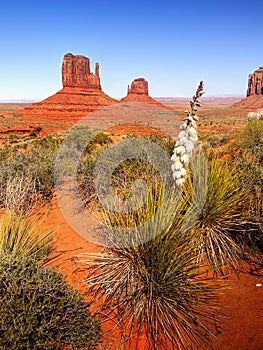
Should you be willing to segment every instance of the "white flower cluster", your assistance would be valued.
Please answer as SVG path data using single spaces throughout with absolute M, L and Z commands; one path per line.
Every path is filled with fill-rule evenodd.
M 263 120 L 263 110 L 258 110 L 255 112 L 249 112 L 247 116 L 248 117 L 248 121 L 257 120 Z
M 188 111 L 186 111 L 188 114 L 180 128 L 181 130 L 178 136 L 178 140 L 175 145 L 174 151 L 171 159 L 173 163 L 171 167 L 174 179 L 178 187 L 181 187 L 186 180 L 187 176 L 187 171 L 186 169 L 193 151 L 198 138 L 196 127 L 196 122 L 199 118 L 195 115 L 190 115 Z

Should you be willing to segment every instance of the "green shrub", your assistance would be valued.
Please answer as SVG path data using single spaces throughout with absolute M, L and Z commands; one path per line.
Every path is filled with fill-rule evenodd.
M 98 144 L 102 146 L 112 144 L 113 142 L 112 138 L 105 132 L 101 131 L 97 133 L 96 133 L 94 137 L 92 139 L 92 143 Z
M 70 344 L 72 349 L 91 349 L 98 342 L 100 329 L 99 322 L 89 315 L 87 304 L 83 301 L 83 296 L 67 285 L 63 276 L 48 268 L 43 267 L 39 267 L 38 262 L 30 257 L 25 257 L 21 258 L 7 254 L 0 254 L 0 349 L 5 350 L 18 350 L 31 349 L 29 350 L 59 349 L 62 344 Z
M 263 164 L 263 120 L 259 120 L 255 119 L 248 122 L 246 126 L 242 131 L 239 136 L 238 143 L 241 148 L 246 151 L 248 151 L 252 154 L 256 156 L 257 160 L 262 164 Z
M 15 177 L 18 176 L 22 178 L 32 179 L 32 184 L 34 184 L 34 188 L 32 188 L 32 193 L 34 190 L 45 199 L 50 199 L 52 196 L 52 191 L 54 184 L 54 163 L 57 151 L 62 140 L 47 135 L 45 138 L 38 140 L 31 144 L 27 151 L 17 149 L 13 149 L 6 147 L 0 154 L 1 169 L 0 178 L 0 205 L 2 205 L 5 199 L 6 187 L 8 182 Z
M 239 156 L 236 165 L 239 171 L 244 175 L 243 180 L 245 184 L 248 182 L 250 183 L 250 205 L 251 221 L 245 226 L 247 227 L 246 234 L 242 236 L 243 240 L 240 240 L 240 243 L 250 248 L 253 254 L 258 252 L 258 250 L 263 254 L 263 168 L 259 161 L 249 153 L 245 152 Z

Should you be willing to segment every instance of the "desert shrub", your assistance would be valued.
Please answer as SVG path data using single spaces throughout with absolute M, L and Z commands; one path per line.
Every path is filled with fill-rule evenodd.
M 0 205 L 3 205 L 7 191 L 7 185 L 15 184 L 13 179 L 16 178 L 22 180 L 27 183 L 26 187 L 29 195 L 29 199 L 31 198 L 30 193 L 34 193 L 34 190 L 45 199 L 50 199 L 52 195 L 52 189 L 54 185 L 54 163 L 57 150 L 61 142 L 60 140 L 53 137 L 47 137 L 37 141 L 35 141 L 26 152 L 23 150 L 17 149 L 5 148 L 0 155 L 1 168 L 0 181 Z M 29 183 L 31 183 L 31 190 L 29 187 Z
M 3 148 L 0 148 L 0 162 L 2 162 L 6 160 L 11 157 L 11 156 L 13 153 L 13 148 L 10 146 L 5 145 Z
M 31 176 L 20 175 L 16 175 L 13 177 L 8 179 L 5 187 L 1 193 L 0 197 L 1 197 L 4 204 L 6 210 L 14 215 L 18 216 L 22 216 L 31 214 L 34 209 L 34 207 L 37 202 L 38 197 L 36 189 L 35 181 L 33 180 Z
M 87 203 L 96 198 L 94 179 L 95 175 L 94 170 L 98 160 L 100 169 L 99 174 L 99 179 L 95 179 L 99 184 L 100 189 L 103 193 L 103 186 L 108 173 L 108 167 L 111 162 L 118 163 L 111 176 L 111 184 L 113 192 L 121 196 L 126 200 L 130 199 L 134 192 L 135 188 L 132 186 L 138 178 L 141 182 L 153 185 L 160 181 L 160 177 L 157 172 L 151 164 L 152 160 L 152 155 L 149 155 L 149 145 L 151 145 L 151 140 L 147 139 L 141 139 L 137 137 L 130 137 L 122 142 L 111 146 L 110 150 L 107 154 L 107 145 L 104 145 L 104 149 L 97 149 L 90 154 L 84 153 L 78 167 L 77 176 L 81 195 L 85 201 Z M 170 153 L 165 148 L 163 144 L 158 145 L 163 141 L 158 139 L 160 142 L 155 142 L 158 147 L 159 156 L 158 153 L 155 158 L 161 165 L 164 161 L 163 153 L 166 153 L 167 159 L 169 159 Z M 133 148 L 133 157 L 127 156 L 130 148 Z M 139 144 L 138 150 L 134 145 Z M 142 189 L 139 185 L 137 189 L 138 190 Z M 170 146 L 165 145 L 170 149 Z
M 247 181 L 251 182 L 250 210 L 252 214 L 252 219 L 247 227 L 247 232 L 244 238 L 245 238 L 241 243 L 247 244 L 252 250 L 258 250 L 263 251 L 263 220 L 262 222 L 263 214 L 263 177 L 263 122 L 261 118 L 259 118 L 260 114 L 256 114 L 256 118 L 250 118 L 247 124 L 240 132 L 236 134 L 233 140 L 233 146 L 235 147 L 236 159 L 236 165 L 244 175 L 242 180 L 246 183 Z
M 236 162 L 236 166 L 243 175 L 244 173 L 243 180 L 244 184 L 250 183 L 250 207 L 249 211 L 250 211 L 251 218 L 249 222 L 246 226 L 247 227 L 246 234 L 241 236 L 243 238 L 240 242 L 240 244 L 243 244 L 251 249 L 251 253 L 255 253 L 258 250 L 263 253 L 263 168 L 261 163 L 249 152 L 244 152 L 240 154 Z
M 101 132 L 96 133 L 94 137 L 92 139 L 92 143 L 98 144 L 102 146 L 112 144 L 113 142 L 113 141 L 109 134 L 105 133 L 107 132 L 99 131 Z
M 33 349 L 31 350 L 55 349 L 59 349 L 61 345 L 70 345 L 72 349 L 91 349 L 98 342 L 100 329 L 99 322 L 89 315 L 88 310 L 88 306 L 84 301 L 83 296 L 66 284 L 65 279 L 63 276 L 48 268 L 44 267 L 40 267 L 37 261 L 31 257 L 19 257 L 7 254 L 0 254 L 0 349 L 6 350 Z
M 40 228 L 40 222 L 35 222 L 21 217 L 17 217 L 7 214 L 1 218 L 0 223 L 0 254 L 3 255 L 8 254 L 14 256 L 20 257 L 27 256 L 32 256 L 40 260 L 45 260 L 51 251 L 52 236 L 52 232 L 44 233 Z
M 251 181 L 243 182 L 244 174 L 239 167 L 230 165 L 226 162 L 218 159 L 212 154 L 211 159 L 208 160 L 208 169 L 207 188 L 203 187 L 206 192 L 204 202 L 202 208 L 195 221 L 190 229 L 194 242 L 200 254 L 200 262 L 205 257 L 215 270 L 225 273 L 225 268 L 230 265 L 235 267 L 242 254 L 241 248 L 237 243 L 240 236 L 244 236 L 247 228 L 246 224 L 249 222 L 251 214 L 249 208 L 250 195 L 251 185 Z M 189 217 L 195 217 L 195 212 L 200 210 L 200 204 L 202 193 L 196 191 L 193 196 L 192 182 L 190 181 L 184 189 L 184 201 L 191 203 L 186 214 Z
M 116 317 L 119 326 L 130 342 L 130 347 L 137 348 L 139 339 L 142 334 L 146 335 L 144 345 L 140 344 L 140 349 L 151 349 L 168 348 L 170 344 L 175 349 L 189 349 L 195 345 L 200 349 L 200 342 L 205 341 L 212 333 L 213 308 L 215 295 L 218 285 L 210 283 L 204 275 L 208 268 L 197 262 L 198 255 L 192 244 L 191 236 L 186 232 L 181 230 L 184 219 L 182 213 L 186 208 L 178 205 L 179 195 L 175 188 L 171 188 L 166 192 L 164 186 L 157 199 L 151 186 L 144 208 L 137 217 L 136 225 L 132 225 L 134 221 L 129 212 L 125 213 L 132 219 L 125 221 L 113 211 L 105 210 L 103 231 L 108 247 L 100 255 L 92 256 L 87 253 L 83 259 L 88 264 L 90 275 L 87 281 L 89 292 L 102 303 L 102 314 L 109 318 Z
M 161 147 L 171 156 L 173 152 L 173 150 L 175 146 L 175 140 L 168 136 L 164 136 L 155 134 L 151 134 L 149 138 L 150 141 L 155 143 Z
M 238 138 L 238 144 L 243 150 L 248 151 L 256 157 L 261 164 L 263 164 L 263 120 L 259 120 L 255 119 L 248 122 L 246 126 L 241 132 Z
M 217 134 L 211 134 L 203 136 L 205 142 L 207 143 L 206 148 L 211 149 L 211 147 L 214 148 L 225 145 L 230 139 L 230 136 L 228 135 L 224 135 L 216 133 Z
M 92 202 L 96 200 L 97 197 L 95 192 L 94 181 L 93 173 L 95 165 L 96 165 L 97 158 L 99 153 L 95 152 L 94 151 L 92 155 L 86 155 L 81 161 L 78 167 L 77 172 L 77 178 L 79 186 L 80 195 L 81 195 L 83 200 L 87 205 Z

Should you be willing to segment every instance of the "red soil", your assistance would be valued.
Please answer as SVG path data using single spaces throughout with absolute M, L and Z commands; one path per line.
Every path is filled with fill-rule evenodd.
M 251 266 L 246 266 L 238 276 L 231 274 L 228 281 L 225 281 L 226 285 L 232 287 L 227 289 L 219 296 L 220 310 L 224 316 L 223 322 L 219 326 L 220 330 L 216 338 L 212 340 L 212 349 L 217 350 L 261 350 L 263 347 L 263 334 L 262 330 L 263 322 L 263 287 L 257 287 L 256 284 L 261 283 L 263 286 L 263 269 L 257 271 L 253 270 Z M 54 263 L 59 271 L 66 276 L 68 282 L 83 293 L 85 290 L 85 279 L 87 275 L 84 265 L 76 260 L 75 255 L 86 252 L 98 253 L 102 251 L 102 247 L 86 241 L 75 232 L 68 224 L 57 206 L 55 198 L 46 213 L 44 223 L 45 228 L 55 230 L 55 241 L 54 245 L 58 252 L 63 252 L 58 260 Z M 123 345 L 119 348 L 120 334 L 114 322 L 107 322 L 102 325 L 103 339 L 99 348 L 109 350 L 134 350 L 133 345 Z M 99 309 L 99 305 L 94 305 L 91 310 L 92 311 Z M 142 336 L 140 349 L 143 349 L 143 343 L 145 340 Z M 209 350 L 205 344 L 200 350 Z M 168 346 L 166 350 L 172 350 Z
M 139 124 L 123 123 L 125 124 L 120 124 L 109 128 L 106 130 L 112 134 L 119 135 L 130 135 L 145 136 L 149 136 L 154 134 L 156 135 L 165 136 L 169 136 L 164 132 L 153 127 L 147 125 Z

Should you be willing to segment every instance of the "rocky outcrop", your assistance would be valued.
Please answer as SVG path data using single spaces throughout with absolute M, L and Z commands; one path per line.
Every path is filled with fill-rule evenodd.
M 38 103 L 35 103 L 18 112 L 25 115 L 37 115 L 46 117 L 50 116 L 54 119 L 70 119 L 81 116 L 110 105 L 118 103 L 118 101 L 105 94 L 102 90 L 100 82 L 99 69 L 99 63 L 96 63 L 95 70 L 95 76 L 90 70 L 90 59 L 84 56 L 68 53 L 63 57 L 62 68 L 62 78 L 63 88 L 55 94 Z
M 101 90 L 99 71 L 99 63 L 96 63 L 95 74 L 91 73 L 90 68 L 90 61 L 87 57 L 79 55 L 75 55 L 68 53 L 63 57 L 62 68 L 62 79 L 63 87 L 75 88 L 90 89 L 94 89 Z
M 247 96 L 258 95 L 263 95 L 263 66 L 262 66 L 253 73 L 249 75 L 248 82 Z
M 1 129 L 0 130 L 0 134 L 14 134 L 29 133 L 36 132 L 34 133 L 39 133 L 42 129 L 42 127 L 34 125 L 29 125 L 31 126 L 16 126 L 15 128 Z
M 147 81 L 143 78 L 136 78 L 131 84 L 131 88 L 128 84 L 128 88 L 127 95 L 132 94 L 137 94 L 148 95 L 148 81 Z

